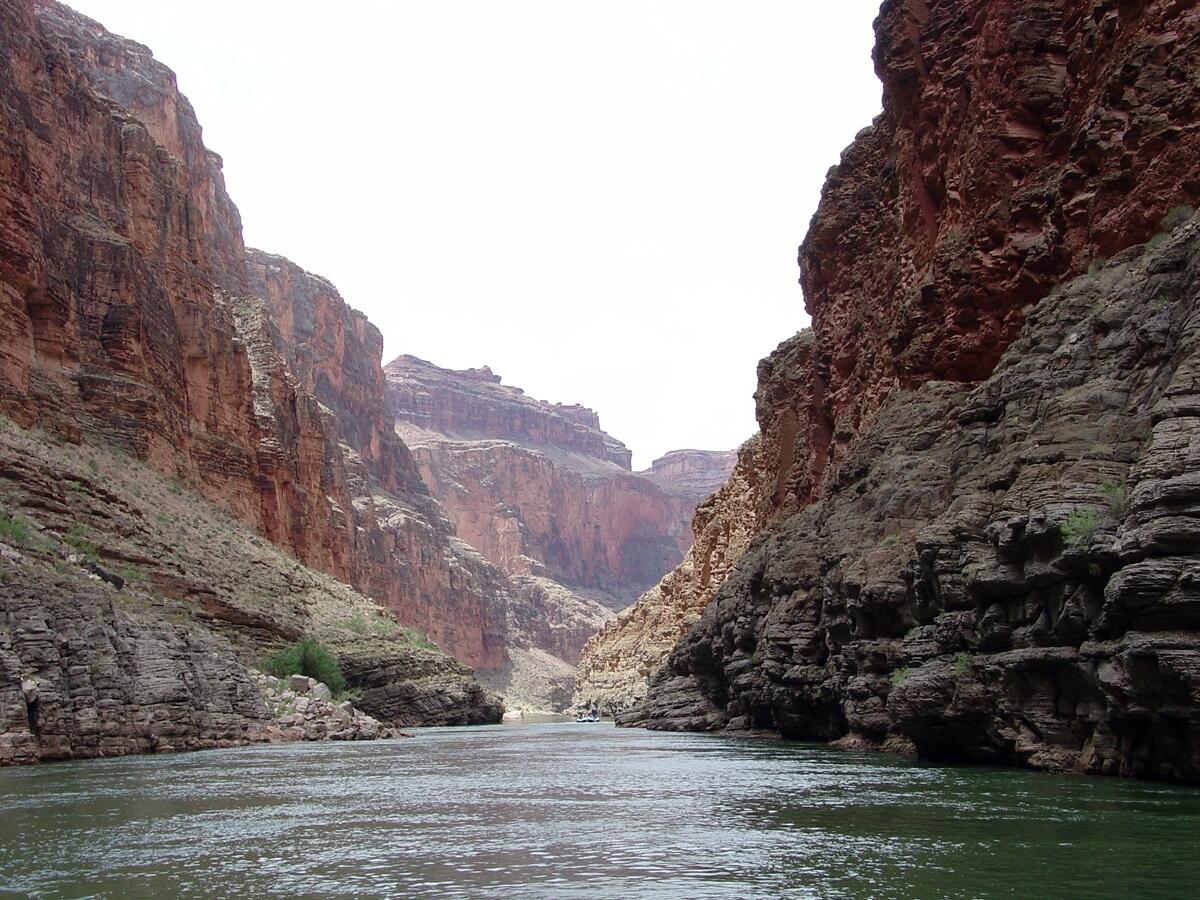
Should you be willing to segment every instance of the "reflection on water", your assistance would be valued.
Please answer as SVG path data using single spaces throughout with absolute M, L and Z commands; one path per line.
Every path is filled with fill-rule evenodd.
M 1031 897 L 1175 897 L 1189 895 L 1200 879 L 1200 791 L 1141 782 L 1057 777 L 1010 770 L 924 766 L 888 756 L 847 754 L 807 745 L 623 730 L 604 725 L 533 724 L 419 731 L 412 739 L 372 744 L 293 745 L 64 764 L 0 771 L 0 891 L 47 896 L 245 896 L 282 895 L 570 897 Z

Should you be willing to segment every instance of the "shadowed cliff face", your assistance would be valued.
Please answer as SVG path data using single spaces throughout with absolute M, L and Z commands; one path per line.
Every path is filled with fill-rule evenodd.
M 681 642 L 636 719 L 673 727 L 772 727 L 793 735 L 907 746 L 925 753 L 1059 768 L 1196 778 L 1194 723 L 1174 698 L 1195 690 L 1191 620 L 1156 614 L 1118 626 L 1101 609 L 1123 588 L 1119 568 L 1139 561 L 1053 545 L 1075 505 L 1096 504 L 1101 482 L 1149 462 L 1127 432 L 1146 405 L 1165 396 L 1164 359 L 1184 360 L 1186 307 L 1130 311 L 1141 290 L 1113 274 L 1055 297 L 1088 297 L 1119 312 L 1123 331 L 1101 314 L 1082 332 L 1074 327 L 1084 311 L 1077 299 L 1044 314 L 1039 306 L 1057 286 L 1154 235 L 1173 209 L 1197 205 L 1200 178 L 1195 129 L 1200 91 L 1192 75 L 1200 58 L 1200 9 L 1190 2 L 884 2 L 877 24 L 876 64 L 884 85 L 884 111 L 832 169 L 800 256 L 801 279 L 814 327 L 781 344 L 758 368 L 759 455 L 747 499 L 728 510 L 756 533 L 749 549 L 688 638 Z M 1011 382 L 1021 352 L 1040 357 L 1046 366 L 1079 366 L 1061 380 Z M 965 483 L 980 481 L 981 500 L 969 523 L 939 519 Z M 1030 447 L 1005 467 L 991 464 L 1020 421 Z M 1060 400 L 1093 380 L 1112 385 L 1114 396 L 1091 396 L 1092 410 Z M 1012 389 L 1003 401 L 972 412 L 970 384 L 992 376 L 978 391 Z M 1138 608 L 1174 603 L 1168 579 L 1152 588 L 1143 580 Z M 1072 336 L 1083 358 L 1048 354 Z M 1042 453 L 1062 468 L 1023 470 Z M 1019 488 L 1021 472 L 1046 479 L 1038 488 Z M 954 538 L 921 537 L 939 520 Z M 1145 333 L 1171 338 L 1147 353 Z M 1163 273 L 1144 263 L 1142 288 Z M 652 672 L 661 659 L 641 656 L 636 664 Z M 980 562 L 980 539 L 998 558 Z M 976 655 L 1000 654 L 977 668 Z M 1045 409 L 1066 402 L 1058 419 Z
M 40 0 L 0 3 L 0 304 L 0 411 L 22 426 L 39 426 L 36 440 L 116 448 L 200 494 L 298 559 L 372 594 L 404 624 L 418 627 L 460 660 L 484 666 L 502 666 L 506 658 L 507 586 L 502 574 L 455 537 L 449 521 L 425 489 L 384 405 L 379 334 L 326 283 L 282 259 L 244 250 L 237 211 L 223 191 L 219 157 L 205 149 L 191 106 L 178 92 L 173 74 L 141 47 L 56 4 Z M 347 644 L 363 684 L 413 677 L 413 669 Z M 466 671 L 441 682 L 450 699 L 431 721 L 454 721 L 456 703 L 476 703 L 482 696 Z M 251 727 L 197 724 L 197 741 L 220 741 Z M 190 585 L 168 580 L 163 593 L 185 604 L 205 601 Z M 76 627 L 49 605 L 44 624 L 49 634 Z M 402 695 L 429 712 L 435 687 Z M 75 736 L 72 754 L 98 752 L 86 734 Z M 399 702 L 378 708 L 398 722 L 407 716 Z M 114 619 L 116 630 L 143 627 Z M 136 737 L 121 748 L 146 748 Z
M 1200 116 L 1200 87 L 1192 76 L 1200 56 L 1200 11 L 1192 3 L 1047 0 L 884 2 L 876 27 L 875 63 L 884 87 L 884 113 L 849 147 L 826 181 L 820 206 L 799 253 L 802 285 L 815 336 L 809 360 L 794 359 L 788 344 L 761 368 L 758 413 L 779 490 L 770 502 L 782 514 L 807 500 L 891 391 L 933 380 L 977 381 L 990 373 L 1031 307 L 1067 277 L 1152 236 L 1171 208 L 1200 201 L 1200 138 L 1191 126 Z
M 793 737 L 842 741 L 843 746 L 909 749 L 934 758 L 1017 764 L 1047 769 L 1200 781 L 1200 610 L 1192 576 L 1200 546 L 1197 512 L 1197 329 L 1200 325 L 1200 219 L 1193 219 L 1153 249 L 1130 248 L 1089 276 L 1070 282 L 1040 303 L 991 376 L 977 387 L 938 381 L 891 397 L 849 455 L 831 471 L 827 493 L 804 510 L 762 531 L 651 685 L 648 702 L 624 721 L 666 728 L 771 728 Z

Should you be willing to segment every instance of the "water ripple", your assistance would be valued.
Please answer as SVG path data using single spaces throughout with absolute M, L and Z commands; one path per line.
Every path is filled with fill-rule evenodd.
M 1139 782 L 1055 777 L 1008 770 L 927 766 L 894 757 L 841 753 L 807 745 L 617 730 L 601 726 L 525 725 L 471 729 L 427 729 L 408 740 L 372 744 L 283 746 L 63 764 L 0 772 L 0 891 L 36 896 L 670 897 L 974 897 L 1042 895 L 1172 897 L 1186 894 L 1200 878 L 1200 791 Z

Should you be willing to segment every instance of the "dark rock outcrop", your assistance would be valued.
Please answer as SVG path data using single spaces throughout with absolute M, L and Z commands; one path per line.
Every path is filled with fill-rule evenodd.
M 269 715 L 247 673 L 281 647 L 306 634 L 329 648 L 347 667 L 351 687 L 362 690 L 360 709 L 391 724 L 431 724 L 500 719 L 499 701 L 481 689 L 470 669 L 399 625 L 388 612 L 339 581 L 304 566 L 216 507 L 119 451 L 55 442 L 43 433 L 0 422 L 0 754 L 0 763 L 219 746 L 285 737 Z M 406 706 L 366 689 L 390 678 Z
M 759 458 L 750 480 L 756 537 L 697 625 L 654 681 L 647 704 L 628 720 L 668 727 L 771 727 L 785 734 L 917 750 L 931 756 L 993 760 L 1049 768 L 1196 780 L 1193 634 L 1183 582 L 1188 552 L 1186 498 L 1165 487 L 1168 526 L 1131 498 L 1161 477 L 1151 442 L 1188 425 L 1150 407 L 1173 411 L 1171 372 L 1188 366 L 1186 288 L 1192 251 L 1173 244 L 1176 261 L 1130 249 L 1187 218 L 1200 195 L 1199 88 L 1190 75 L 1200 58 L 1200 9 L 1192 2 L 912 2 L 887 0 L 877 21 L 876 65 L 884 84 L 884 110 L 831 171 L 799 259 L 812 329 L 784 342 L 758 369 Z M 1115 496 L 1126 478 L 1131 512 L 1107 513 L 1101 488 Z M 1178 546 L 1139 537 L 1144 529 L 1181 532 Z M 1171 475 L 1186 482 L 1190 469 L 1177 450 Z M 1098 274 L 1045 297 L 1087 269 Z M 1039 360 L 1047 370 L 1032 374 L 1021 357 Z M 1069 541 L 1090 532 L 1087 548 Z
M 1194 448 L 1199 438 L 1200 220 L 1193 220 L 1155 249 L 1134 248 L 1041 301 L 991 377 L 974 389 L 940 381 L 891 397 L 851 452 L 830 473 L 829 494 L 760 535 L 652 686 L 648 703 L 624 721 L 668 728 L 769 728 L 793 737 L 912 749 L 931 758 L 1017 764 L 1056 770 L 1200 781 L 1200 608 L 1192 583 L 1200 537 Z

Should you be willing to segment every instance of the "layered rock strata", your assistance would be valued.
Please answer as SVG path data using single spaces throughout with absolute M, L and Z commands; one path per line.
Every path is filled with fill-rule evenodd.
M 402 356 L 385 367 L 389 397 L 399 432 L 412 451 L 422 478 L 453 520 L 457 533 L 509 576 L 512 600 L 509 610 L 509 645 L 512 662 L 488 678 L 509 696 L 521 696 L 527 686 L 549 684 L 550 705 L 561 709 L 572 693 L 575 666 L 585 642 L 613 618 L 609 608 L 620 609 L 682 559 L 692 540 L 687 524 L 698 501 L 719 487 L 733 465 L 733 454 L 686 450 L 666 455 L 645 472 L 633 473 L 625 446 L 601 430 L 595 413 L 582 407 L 543 403 L 504 383 L 489 368 L 451 371 L 410 356 Z
M 754 479 L 758 468 L 758 438 L 752 438 L 737 452 L 737 463 L 728 480 L 717 492 L 698 506 L 693 521 L 696 540 L 680 565 L 588 641 L 580 655 L 572 703 L 579 709 L 599 709 L 609 714 L 622 711 L 644 700 L 650 676 L 663 664 L 674 645 L 695 624 L 715 592 L 746 550 L 756 524 Z
M 38 425 L 67 439 L 116 446 L 187 484 L 310 565 L 350 582 L 470 664 L 499 667 L 505 658 L 506 601 L 502 576 L 453 536 L 452 526 L 425 490 L 402 443 L 395 438 L 383 398 L 379 334 L 324 281 L 277 257 L 244 250 L 237 211 L 223 189 L 220 158 L 204 147 L 199 124 L 170 71 L 144 48 L 49 0 L 14 0 L 0 7 L 0 113 L 4 118 L 0 191 L 0 300 L 7 310 L 0 325 L 0 410 L 24 425 Z
M 406 736 L 398 729 L 388 726 L 358 710 L 350 700 L 335 700 L 328 686 L 308 677 L 296 675 L 283 679 L 259 672 L 252 672 L 256 684 L 273 718 L 272 736 L 285 740 L 302 741 L 361 741 Z
M 851 454 L 832 470 L 828 495 L 760 535 L 653 683 L 648 703 L 624 721 L 668 728 L 770 728 L 792 737 L 915 750 L 931 758 L 1017 764 L 1056 770 L 1200 781 L 1200 620 L 1190 574 L 1200 547 L 1194 447 L 1200 437 L 1196 382 L 1200 295 L 1200 221 L 1194 220 L 1154 249 L 1133 248 L 1041 301 L 991 377 L 974 389 L 939 381 L 891 396 Z
M 686 497 L 697 503 L 707 498 L 724 484 L 731 474 L 737 461 L 737 451 L 703 451 L 691 449 L 685 449 L 670 452 L 652 462 L 651 467 L 637 474 L 655 483 L 666 493 Z
M 233 300 L 236 325 L 249 350 L 261 427 L 270 434 L 268 448 L 290 447 L 289 457 L 304 459 L 303 442 L 288 430 L 288 420 L 274 412 L 292 402 L 291 392 L 309 399 L 309 406 L 325 424 L 326 444 L 313 460 L 324 464 L 325 493 L 317 501 L 328 504 L 340 539 L 331 542 L 321 567 L 387 606 L 403 624 L 420 629 L 444 649 L 471 665 L 493 670 L 506 664 L 508 585 L 503 576 L 455 533 L 454 526 L 422 481 L 408 448 L 397 435 L 385 395 L 381 334 L 361 313 L 348 306 L 332 284 L 281 257 L 250 249 L 247 254 L 250 295 Z
M 310 297 L 311 277 L 291 267 L 282 286 L 271 270 L 279 259 L 244 251 L 238 216 L 222 185 L 220 159 L 204 147 L 196 118 L 170 72 L 144 48 L 49 0 L 11 0 L 0 5 L 0 290 L 0 411 L 22 425 L 39 427 L 35 457 L 65 440 L 82 459 L 87 445 L 114 448 L 203 496 L 301 561 L 378 594 L 403 624 L 421 628 L 462 659 L 483 665 L 504 664 L 507 599 L 502 575 L 456 537 L 393 432 L 383 399 L 378 335 L 331 290 Z M 214 580 L 211 565 L 197 564 L 204 577 L 164 579 L 158 588 L 174 614 L 213 616 L 243 664 L 274 643 L 320 625 L 288 614 L 290 599 L 248 616 L 238 602 L 199 585 Z M 411 641 L 386 639 L 359 667 L 374 678 L 381 664 L 399 678 L 406 672 L 449 689 L 447 719 L 500 714 L 464 667 L 439 655 L 436 666 L 411 654 Z M 218 707 L 232 717 L 222 725 L 202 712 L 185 742 L 211 745 L 258 726 L 228 699 L 245 686 L 233 666 L 229 688 L 157 708 L 162 723 Z M 118 649 L 161 638 L 159 626 L 116 614 L 110 627 L 126 635 Z M 71 754 L 115 752 L 100 734 L 75 728 Z M 380 611 L 360 595 L 326 581 L 333 606 Z M 77 627 L 51 596 L 44 611 L 46 633 Z M 109 695 L 85 692 L 62 702 L 80 715 Z M 80 653 L 101 652 L 102 632 L 85 628 L 75 645 Z M 98 520 L 95 546 L 142 532 L 100 533 L 113 522 Z M 281 574 L 303 567 L 282 554 L 266 564 Z M 304 585 L 284 578 L 270 589 L 287 599 Z M 335 342 L 322 343 L 308 323 L 313 315 Z M 121 688 L 126 703 L 136 704 L 140 689 L 133 681 Z M 141 737 L 128 732 L 126 747 L 147 749 Z M 192 655 L 178 648 L 158 650 L 165 659 Z M 39 484 L 38 472 L 22 465 L 15 470 Z M 121 551 L 126 558 L 149 558 L 134 546 Z
M 1184 358 L 1174 331 L 1164 348 L 1142 355 L 1143 330 L 1162 336 L 1161 310 L 1128 312 L 1132 337 L 1101 318 L 1083 332 L 1046 302 L 1083 312 L 1067 298 L 1089 288 L 1097 302 L 1127 310 L 1129 284 L 1082 282 L 1045 302 L 1046 294 L 1087 268 L 1105 273 L 1106 256 L 1140 267 L 1120 252 L 1185 219 L 1200 194 L 1196 148 L 1197 87 L 1189 75 L 1200 56 L 1200 13 L 1193 3 L 1041 2 L 884 2 L 877 24 L 876 65 L 884 84 L 884 110 L 832 170 L 799 259 L 813 330 L 786 342 L 760 366 L 757 400 L 761 447 L 753 546 L 669 664 L 638 720 L 693 727 L 766 726 L 797 736 L 906 743 L 929 755 L 998 760 L 1051 768 L 1194 778 L 1193 726 L 1176 696 L 1189 691 L 1190 624 L 1168 615 L 1115 627 L 1102 609 L 1139 558 L 1083 555 L 1087 575 L 1073 569 L 1077 554 L 1054 545 L 1053 535 L 1086 529 L 1088 510 L 1057 506 L 1041 490 L 1084 504 L 1062 473 L 1051 469 L 1038 492 L 1007 494 L 1021 470 L 1050 445 L 1065 467 L 1085 459 L 1100 468 L 1077 476 L 1093 501 L 1101 473 L 1147 459 L 1129 448 L 1121 415 L 1139 418 L 1128 395 L 1151 401 L 1164 397 L 1159 352 Z M 1046 417 L 1057 397 L 1012 383 L 1012 340 L 1025 327 L 1017 346 L 1058 367 L 1041 350 L 1076 342 L 1094 357 L 1069 378 L 1110 382 L 1116 396 L 1099 398 L 1093 415 Z M 941 489 L 951 477 L 956 491 L 982 478 L 991 513 L 1011 515 L 1018 536 L 1003 538 L 998 520 L 984 516 L 944 544 L 918 537 L 945 514 Z M 967 699 L 954 691 L 978 675 L 988 682 L 969 714 L 971 737 L 938 702 Z M 971 383 L 987 378 L 1006 349 L 1011 354 L 981 390 L 1015 390 L 998 406 L 976 414 L 964 406 Z M 1004 578 L 975 580 L 980 528 L 1001 559 Z M 988 460 L 1019 433 L 1035 443 L 1002 474 Z M 915 471 L 921 495 L 880 496 L 863 477 L 904 484 Z M 926 689 L 940 664 L 945 695 L 907 703 Z M 1010 430 L 1009 412 L 1039 424 L 1040 433 Z M 1163 583 L 1138 602 L 1152 608 L 1175 590 Z M 1066 597 L 1083 606 L 1065 614 L 1075 624 L 1054 634 Z M 1139 668 L 1144 663 L 1176 680 L 1155 687 Z M 1106 353 L 1123 350 L 1126 373 L 1112 373 Z M 1162 275 L 1151 258 L 1140 271 L 1145 285 Z M 933 642 L 892 655 L 898 640 Z M 936 557 L 940 568 L 919 592 L 916 586 Z M 977 669 L 974 656 L 1012 651 Z M 1084 384 L 1051 382 L 1073 397 Z M 880 582 L 861 568 L 896 571 Z M 922 420 L 933 397 L 946 405 Z M 943 440 L 938 423 L 958 418 Z M 971 612 L 966 624 L 942 616 Z M 874 656 L 863 642 L 883 641 Z M 994 636 L 1010 628 L 1012 643 Z
M 552 447 L 609 462 L 625 470 L 631 469 L 631 453 L 621 442 L 602 431 L 597 414 L 587 407 L 539 401 L 525 395 L 523 389 L 505 384 L 487 367 L 457 371 L 442 369 L 416 357 L 403 354 L 386 367 L 389 397 L 397 419 L 424 430 L 461 439 L 507 440 L 523 446 Z
M 423 479 L 453 521 L 459 535 L 507 573 L 516 576 L 543 575 L 579 593 L 595 597 L 614 609 L 623 607 L 680 561 L 692 541 L 688 525 L 696 500 L 687 492 L 669 492 L 629 469 L 629 454 L 621 443 L 600 430 L 596 415 L 583 407 L 549 404 L 529 398 L 521 389 L 505 385 L 488 369 L 446 370 L 412 357 L 400 357 L 385 367 L 389 396 L 399 431 L 412 450 Z
M 298 736 L 279 732 L 248 672 L 278 648 L 304 635 L 313 636 L 339 656 L 363 712 L 393 724 L 450 724 L 497 721 L 503 709 L 465 667 L 400 626 L 388 612 L 327 575 L 310 570 L 213 505 L 119 451 L 63 443 L 42 432 L 0 422 L 0 763 L 211 747 Z M 410 701 L 400 705 L 375 689 L 381 683 Z

